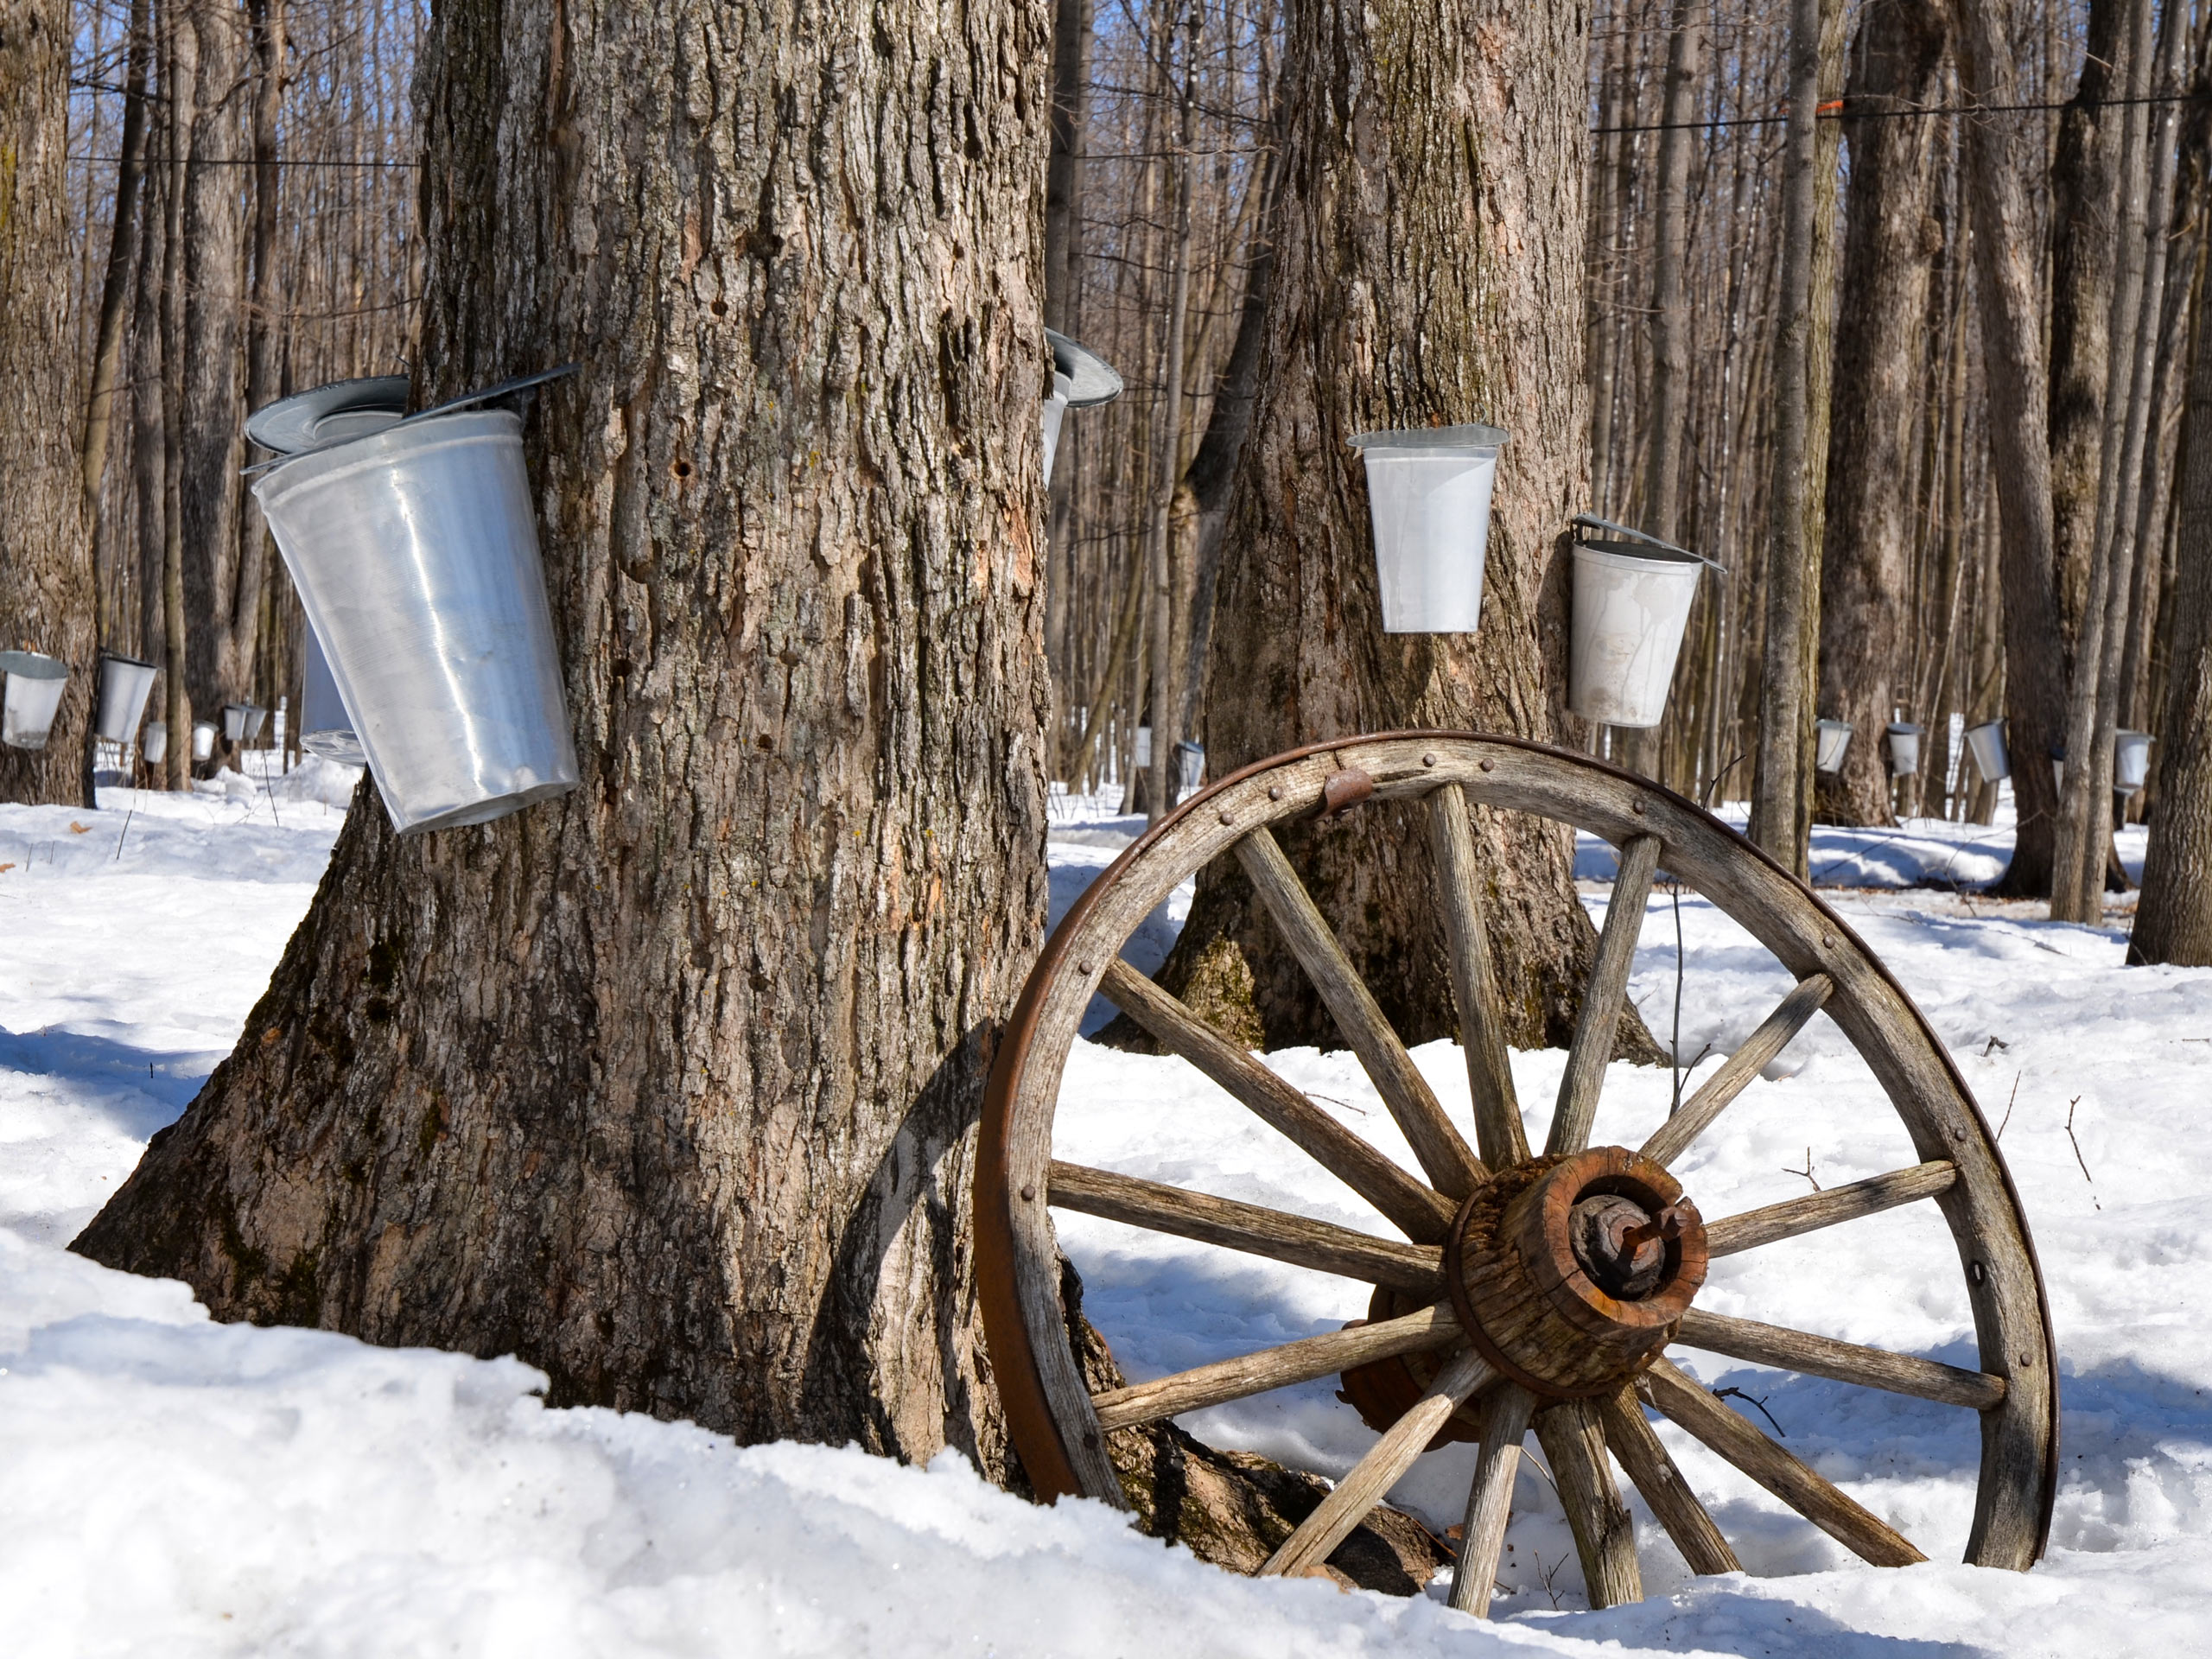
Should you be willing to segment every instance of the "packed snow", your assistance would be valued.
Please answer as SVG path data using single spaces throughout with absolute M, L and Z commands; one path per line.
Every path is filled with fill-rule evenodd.
M 2212 1153 L 2201 1129 L 2212 1068 L 2212 971 L 2123 968 L 2125 900 L 2103 929 L 2055 925 L 1973 892 L 2002 869 L 2006 830 L 1916 823 L 1894 836 L 1821 830 L 1812 861 L 1851 923 L 1896 971 L 1956 1058 L 1994 1126 L 2035 1225 L 2063 1355 L 2064 1473 L 2049 1558 L 2025 1576 L 1956 1565 L 1973 1501 L 1977 1439 L 1967 1413 L 1693 1355 L 1694 1370 L 1936 1558 L 1902 1572 L 1868 1569 L 1668 1427 L 1660 1430 L 1745 1560 L 1745 1574 L 1693 1580 L 1636 1498 L 1648 1600 L 1593 1613 L 1539 1459 L 1525 1462 L 1492 1624 L 1414 1600 L 1229 1576 L 1137 1534 L 1096 1503 L 1038 1510 L 989 1488 L 956 1455 L 909 1469 L 845 1448 L 734 1445 L 690 1425 L 543 1405 L 527 1365 L 369 1346 L 324 1332 L 215 1325 L 182 1286 L 108 1272 L 62 1249 L 226 1052 L 313 893 L 358 774 L 323 764 L 280 779 L 229 777 L 187 798 L 106 790 L 100 810 L 0 808 L 0 1649 L 10 1654 L 1194 1654 L 1789 1653 L 1866 1659 L 2207 1650 L 2212 1640 L 2212 1348 L 2201 1286 L 2212 1265 Z M 1061 1235 L 1087 1277 L 1090 1310 L 1136 1379 L 1333 1328 L 1366 1308 L 1347 1283 L 1071 1215 Z M 1384 1231 L 1357 1199 L 1176 1062 L 1078 1045 L 1060 1109 L 1060 1154 Z M 1955 1252 L 1927 1205 L 1718 1262 L 1701 1305 L 1961 1363 L 1974 1353 Z M 1910 1163 L 1905 1138 L 1860 1061 L 1821 1018 L 1678 1166 L 1708 1217 Z M 1780 966 L 1700 899 L 1661 890 L 1649 902 L 1632 991 L 1647 1022 L 1700 1080 L 1789 988 Z M 1325 1382 L 1191 1416 L 1194 1433 L 1333 1476 L 1373 1440 Z M 1056 799 L 1052 845 L 1056 915 L 1141 828 L 1096 802 Z M 1291 1050 L 1268 1061 L 1394 1154 L 1408 1155 L 1350 1057 Z M 1670 1073 L 1617 1065 L 1608 1077 L 1599 1137 L 1634 1142 L 1667 1110 Z M 1470 1457 L 1459 1447 L 1423 1459 L 1394 1496 L 1440 1530 L 1459 1519 Z M 1156 967 L 1187 909 L 1187 890 L 1148 918 L 1128 955 Z M 1452 1045 L 1415 1052 L 1440 1095 L 1465 1110 L 1465 1076 Z M 1563 1056 L 1515 1055 L 1522 1101 L 1548 1101 Z M 1607 902 L 1605 849 L 1586 842 L 1577 862 L 1593 913 Z

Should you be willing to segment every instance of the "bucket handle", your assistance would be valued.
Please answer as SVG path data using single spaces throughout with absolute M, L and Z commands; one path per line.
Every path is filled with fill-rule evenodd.
M 1599 529 L 1624 536 L 1638 542 L 1683 555 L 1695 560 L 1724 575 L 1727 574 L 1726 567 L 1701 554 L 1631 527 L 1586 512 L 1576 514 L 1573 521 L 1578 526 Z

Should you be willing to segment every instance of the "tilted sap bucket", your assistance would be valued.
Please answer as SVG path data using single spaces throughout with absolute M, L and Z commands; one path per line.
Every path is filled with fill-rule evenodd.
M 1917 774 L 1920 763 L 1920 743 L 1924 729 L 1917 724 L 1899 721 L 1891 723 L 1887 728 L 1891 772 L 1894 777 Z
M 221 709 L 224 735 L 230 743 L 236 744 L 257 740 L 261 733 L 267 710 L 254 705 L 226 704 Z
M 1098 406 L 1119 397 L 1124 388 L 1121 375 L 1090 348 L 1054 330 L 1046 329 L 1046 340 L 1055 359 L 1051 387 L 1041 412 L 1045 482 L 1050 485 L 1064 420 L 1068 410 Z
M 2144 787 L 2147 781 L 2151 747 L 2154 739 L 2148 734 L 2122 729 L 2115 733 L 2113 784 L 2116 791 L 2131 794 Z
M 1820 720 L 1815 722 L 1815 763 L 1817 772 L 1833 774 L 1841 771 L 1853 728 L 1850 723 L 1834 720 Z
M 151 664 L 117 655 L 103 655 L 99 663 L 99 705 L 95 730 L 100 740 L 126 745 L 137 733 L 157 671 Z
M 167 722 L 161 721 L 152 721 L 146 723 L 140 734 L 140 751 L 142 758 L 149 766 L 159 765 L 165 760 L 168 745 Z
M 1494 426 L 1468 426 L 1363 433 L 1347 440 L 1364 455 L 1383 628 L 1387 633 L 1475 632 L 1480 613 L 1487 535 L 1498 454 L 1509 435 Z
M 364 753 L 320 644 L 310 628 L 307 633 L 303 674 L 301 747 L 308 752 L 340 764 L 358 766 L 365 764 Z
M 1591 721 L 1627 728 L 1656 728 L 1663 717 L 1687 623 L 1696 596 L 1702 563 L 1694 554 L 1655 544 L 1609 540 L 1578 540 L 1573 549 L 1573 593 L 1569 709 Z
M 212 758 L 218 728 L 211 722 L 201 721 L 193 724 L 191 734 L 191 755 L 194 761 L 204 761 Z
M 0 675 L 4 675 L 4 691 L 0 691 L 0 743 L 27 750 L 42 750 L 47 745 L 67 679 L 68 669 L 61 660 L 33 651 L 0 651 Z
M 486 822 L 575 787 L 578 778 L 523 456 L 521 416 L 505 409 L 464 409 L 413 417 L 366 437 L 295 455 L 255 482 L 254 492 L 293 578 L 395 828 L 403 834 Z
M 1174 746 L 1174 756 L 1178 771 L 1179 792 L 1186 794 L 1196 791 L 1202 785 L 1205 771 L 1205 754 L 1202 746 L 1179 740 Z
M 1966 741 L 1980 776 L 1986 783 L 1994 784 L 2010 776 L 2009 757 L 2004 734 L 2004 721 L 1999 718 L 1970 728 L 1965 734 Z

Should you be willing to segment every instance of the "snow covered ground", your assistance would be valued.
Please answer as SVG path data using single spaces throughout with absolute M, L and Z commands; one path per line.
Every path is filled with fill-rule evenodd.
M 1936 1558 L 1902 1573 L 1870 1570 L 1663 1427 L 1747 1565 L 1745 1575 L 1692 1580 L 1638 1506 L 1649 1601 L 1588 1611 L 1564 1525 L 1539 1471 L 1523 1472 L 1494 1626 L 1417 1601 L 1231 1578 L 1133 1534 L 1095 1504 L 1038 1510 L 985 1486 L 955 1457 L 920 1471 L 828 1447 L 736 1447 L 690 1426 L 543 1406 L 527 1366 L 362 1345 L 327 1333 L 213 1325 L 181 1286 L 109 1273 L 61 1250 L 227 1049 L 315 887 L 352 780 L 334 769 L 179 798 L 109 791 L 99 812 L 0 807 L 0 1651 L 13 1654 L 1188 1654 L 1792 1653 L 1875 1659 L 2212 1651 L 2211 1150 L 2202 1130 L 2212 1077 L 2212 972 L 2123 969 L 2121 932 L 2055 925 L 1948 887 L 1840 893 L 1837 901 L 1921 1003 L 1983 1102 L 2036 1224 L 2063 1353 L 2065 1472 L 2050 1559 L 2027 1576 L 1956 1566 L 1972 1501 L 1975 1436 L 1963 1413 L 1713 1360 L 1698 1372 L 1760 1399 L 1798 1451 Z M 1345 1283 L 1071 1217 L 1063 1236 L 1088 1277 L 1090 1310 L 1135 1377 L 1328 1329 L 1365 1310 Z M 1380 1230 L 1379 1221 L 1177 1063 L 1081 1047 L 1061 1117 L 1061 1154 Z M 1925 1205 L 1718 1263 L 1704 1305 L 1959 1362 L 1973 1351 L 1955 1255 Z M 1826 1020 L 1817 1020 L 1681 1166 L 1706 1214 L 1720 1214 L 1911 1161 L 1873 1082 Z M 1701 1077 L 1787 989 L 1786 976 L 1723 917 L 1683 896 L 1680 1050 Z M 1325 1383 L 1195 1415 L 1200 1435 L 1337 1473 L 1371 1438 Z M 1887 841 L 1821 835 L 1858 890 L 1930 879 L 1939 860 L 1971 887 L 2002 864 L 1962 873 L 1960 827 L 1917 825 Z M 1088 803 L 1058 804 L 1052 847 L 1056 912 L 1105 865 L 1135 828 Z M 1402 1156 L 1381 1105 L 1347 1057 L 1299 1051 L 1271 1061 Z M 1665 893 L 1652 900 L 1632 992 L 1656 1033 L 1674 1029 L 1676 918 Z M 1666 1109 L 1667 1073 L 1614 1067 L 1600 1113 L 1600 1138 L 1638 1136 Z M 1459 1518 L 1465 1451 L 1424 1459 L 1396 1494 L 1440 1528 Z M 1457 1052 L 1433 1044 L 1415 1056 L 1446 1100 L 1465 1100 Z M 1183 897 L 1150 920 L 1129 954 L 1152 967 L 1180 922 Z M 1515 1056 L 1522 1099 L 1548 1099 L 1561 1056 Z M 1589 903 L 1603 908 L 1603 859 L 1584 855 Z

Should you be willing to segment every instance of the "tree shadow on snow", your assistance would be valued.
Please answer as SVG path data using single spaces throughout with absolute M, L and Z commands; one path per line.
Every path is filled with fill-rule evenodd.
M 1615 1641 L 1631 1648 L 1685 1648 L 1760 1659 L 1764 1656 L 1789 1656 L 1789 1659 L 1993 1659 L 1992 1650 L 1976 1643 L 1879 1635 L 1853 1629 L 1824 1612 L 1793 1602 L 1717 1586 L 1700 1586 L 1680 1599 L 1661 1598 L 1599 1611 L 1521 1618 L 1508 1617 L 1506 1621 L 1591 1642 Z
M 84 1104 L 118 1131 L 143 1140 L 175 1120 L 200 1089 L 223 1054 L 204 1051 L 168 1051 L 141 1048 L 105 1037 L 67 1031 L 14 1033 L 0 1027 L 0 1070 L 58 1077 L 88 1088 Z

